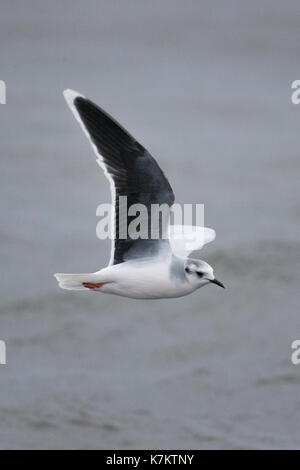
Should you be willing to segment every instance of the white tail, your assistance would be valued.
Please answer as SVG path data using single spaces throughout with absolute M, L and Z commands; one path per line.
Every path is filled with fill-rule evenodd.
M 57 280 L 61 288 L 69 290 L 89 290 L 89 289 L 83 286 L 83 282 L 97 282 L 98 277 L 96 273 L 71 274 L 59 273 L 55 273 L 54 276 Z

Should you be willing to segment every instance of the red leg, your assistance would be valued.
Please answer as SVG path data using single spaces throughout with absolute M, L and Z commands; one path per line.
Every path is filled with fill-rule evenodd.
M 107 283 L 96 283 L 84 282 L 82 283 L 84 287 L 88 288 L 93 290 L 101 287 L 105 284 Z

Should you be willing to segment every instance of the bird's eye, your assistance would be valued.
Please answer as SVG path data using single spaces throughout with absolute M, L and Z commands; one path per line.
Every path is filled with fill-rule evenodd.
M 201 272 L 197 272 L 198 277 L 201 278 L 202 278 L 204 274 Z

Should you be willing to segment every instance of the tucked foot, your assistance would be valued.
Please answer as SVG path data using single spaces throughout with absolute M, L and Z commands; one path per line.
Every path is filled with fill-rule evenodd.
M 100 288 L 106 283 L 96 283 L 84 282 L 82 283 L 84 287 L 94 290 L 95 289 Z

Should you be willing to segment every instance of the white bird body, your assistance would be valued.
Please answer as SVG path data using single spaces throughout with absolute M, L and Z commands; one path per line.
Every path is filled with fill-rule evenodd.
M 173 254 L 166 257 L 147 258 L 129 261 L 116 265 L 108 266 L 97 272 L 89 274 L 55 274 L 60 286 L 68 290 L 89 290 L 82 283 L 95 285 L 104 283 L 101 287 L 93 287 L 94 291 L 139 299 L 154 299 L 180 297 L 191 293 L 199 287 L 197 284 L 190 283 L 185 277 L 184 266 L 184 259 L 176 258 L 177 270 L 181 270 L 176 275 L 172 276 L 172 262 L 174 262 Z
M 172 282 L 170 278 L 170 260 L 163 258 L 157 259 L 142 259 L 134 261 L 128 261 L 119 265 L 115 265 L 106 269 L 105 276 L 101 273 L 101 277 L 105 277 L 111 278 L 111 282 L 105 283 L 101 289 L 103 292 L 131 298 L 142 299 L 151 299 L 175 297 L 185 295 L 182 282 L 178 287 L 177 283 Z M 180 286 L 180 292 L 178 289 Z
M 69 290 L 88 290 L 139 299 L 151 299 L 172 298 L 184 296 L 211 282 L 224 287 L 214 276 L 212 267 L 204 261 L 187 258 L 189 252 L 198 249 L 215 238 L 215 230 L 206 228 L 187 226 L 169 226 L 169 219 L 158 228 L 157 237 L 141 239 L 118 237 L 119 229 L 117 216 L 114 221 L 114 239 L 112 243 L 111 258 L 108 266 L 94 273 L 78 274 L 54 274 L 60 287 Z M 170 208 L 174 202 L 174 195 L 170 184 L 155 160 L 133 137 L 104 111 L 82 95 L 70 90 L 65 90 L 64 95 L 69 106 L 90 142 L 100 165 L 109 181 L 116 215 L 119 210 L 118 196 L 126 194 L 132 204 L 143 203 L 150 210 L 153 204 L 165 204 Z M 147 219 L 150 231 L 151 218 Z

